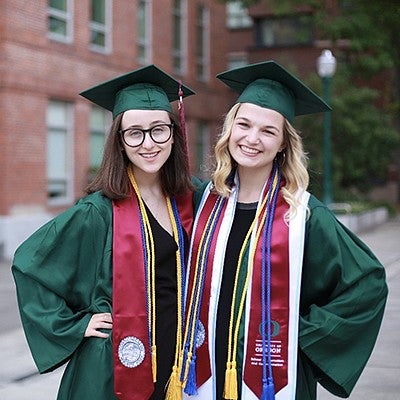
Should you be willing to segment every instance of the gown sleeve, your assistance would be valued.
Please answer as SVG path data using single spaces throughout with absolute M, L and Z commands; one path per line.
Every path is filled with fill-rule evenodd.
M 303 363 L 301 370 L 306 371 L 306 375 L 311 376 L 333 394 L 342 397 L 348 397 L 362 372 L 373 349 L 380 327 L 388 292 L 384 268 L 368 247 L 350 231 L 340 223 L 326 207 L 312 196 L 309 203 L 310 216 L 306 226 L 305 248 L 302 279 L 299 342 L 300 350 L 299 359 Z
M 97 270 L 101 265 L 105 247 L 108 227 L 103 214 L 91 202 L 81 202 L 55 218 L 39 229 L 18 248 L 14 256 L 12 270 L 16 286 L 21 320 L 32 355 L 40 373 L 51 371 L 68 361 L 83 339 L 86 328 L 93 312 L 92 296 L 96 284 Z

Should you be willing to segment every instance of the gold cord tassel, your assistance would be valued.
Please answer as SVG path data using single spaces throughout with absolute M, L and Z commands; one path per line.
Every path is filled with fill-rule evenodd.
M 230 362 L 227 362 L 227 368 L 225 374 L 224 399 L 235 400 L 239 399 L 238 398 L 237 375 L 236 362 L 234 361 Z
M 177 366 L 173 366 L 173 370 L 170 377 L 167 387 L 165 400 L 181 400 L 182 398 L 182 385 L 179 378 L 179 373 L 178 368 Z
M 157 380 L 157 360 L 156 347 L 154 344 L 151 349 L 151 351 L 152 349 L 151 356 L 152 371 L 153 379 L 154 384 Z

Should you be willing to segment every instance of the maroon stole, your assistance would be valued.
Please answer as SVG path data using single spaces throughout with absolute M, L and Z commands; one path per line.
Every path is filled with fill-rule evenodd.
M 124 200 L 113 201 L 113 328 L 112 332 L 114 365 L 114 389 L 118 398 L 122 400 L 141 400 L 148 399 L 154 390 L 149 343 L 148 320 L 146 301 L 147 296 L 146 290 L 144 256 L 139 207 L 137 198 L 135 194 Z M 177 203 L 182 225 L 189 236 L 191 232 L 193 215 L 192 194 L 176 197 Z
M 276 208 L 272 231 L 271 254 L 271 328 L 272 335 L 271 344 L 272 361 L 275 392 L 279 392 L 288 382 L 288 356 L 289 312 L 289 228 L 284 219 L 285 214 L 289 209 L 280 191 Z M 261 333 L 262 329 L 261 322 L 261 306 L 260 302 L 261 296 L 261 238 L 257 245 L 257 250 L 253 268 L 250 313 L 250 320 L 247 330 L 247 339 L 246 360 L 244 370 L 244 382 L 260 399 L 262 391 L 262 359 L 261 355 L 262 343 Z
M 225 206 L 222 210 L 220 218 L 213 238 L 208 261 L 207 270 L 202 298 L 202 306 L 200 310 L 200 320 L 203 324 L 205 328 L 205 336 L 203 344 L 197 348 L 197 374 L 196 372 L 197 387 L 200 387 L 211 376 L 209 352 L 208 351 L 209 344 L 208 327 L 208 316 L 212 271 L 212 261 L 214 257 L 216 243 L 216 239 L 226 207 L 226 203 Z M 210 193 L 203 207 L 197 222 L 196 229 L 193 233 L 194 238 L 192 238 L 193 246 L 191 250 L 191 260 L 189 281 L 187 293 L 192 293 L 196 258 L 199 250 L 199 246 L 207 221 L 218 198 L 217 194 Z M 188 296 L 187 301 L 188 303 L 190 295 Z M 186 309 L 188 309 L 189 304 L 187 304 Z M 208 368 L 203 368 L 203 366 L 208 366 Z
M 272 231 L 271 252 L 271 288 L 272 352 L 272 362 L 276 393 L 288 383 L 287 365 L 288 361 L 289 298 L 289 228 L 284 219 L 284 214 L 288 211 L 289 207 L 279 191 Z M 209 340 L 215 340 L 213 331 L 214 327 L 208 327 L 209 317 L 216 314 L 219 295 L 216 291 L 220 284 L 214 281 L 220 273 L 212 270 L 223 267 L 224 251 L 223 246 L 217 246 L 218 234 L 227 237 L 231 228 L 223 226 L 222 219 L 233 219 L 235 204 L 229 206 L 225 205 L 213 236 L 213 241 L 209 255 L 200 314 L 200 320 L 205 329 L 205 341 L 196 351 L 197 361 L 197 388 L 201 387 L 211 376 L 211 369 L 209 349 Z M 246 313 L 241 322 L 245 327 L 244 349 L 239 347 L 240 356 L 245 357 L 243 376 L 245 385 L 260 399 L 262 390 L 261 323 L 261 262 L 262 234 L 257 244 L 251 279 L 251 287 L 250 314 Z M 193 283 L 193 277 L 198 246 L 204 227 L 217 198 L 216 195 L 209 193 L 200 212 L 195 228 L 188 290 L 190 294 Z M 250 256 L 248 248 L 245 252 Z M 233 201 L 233 194 L 229 201 Z

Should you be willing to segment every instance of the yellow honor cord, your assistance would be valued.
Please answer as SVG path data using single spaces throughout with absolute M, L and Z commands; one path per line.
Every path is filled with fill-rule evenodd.
M 156 309 L 155 286 L 155 255 L 154 240 L 150 223 L 143 200 L 140 195 L 140 191 L 135 179 L 131 166 L 129 166 L 127 170 L 128 176 L 136 194 L 138 200 L 140 211 L 143 221 L 143 227 L 145 239 L 145 249 L 147 256 L 147 263 L 146 268 L 148 281 L 147 300 L 149 312 L 149 330 L 151 334 L 151 339 L 152 343 L 151 348 L 151 359 L 153 382 L 157 382 L 157 359 L 156 355 L 157 351 L 156 346 Z
M 140 195 L 140 191 L 135 179 L 131 166 L 127 168 L 128 176 L 137 196 L 141 215 L 143 219 L 146 253 L 148 257 L 146 268 L 148 279 L 147 299 L 149 311 L 149 330 L 151 334 L 152 345 L 151 348 L 151 359 L 153 382 L 157 382 L 157 359 L 156 336 L 156 319 L 155 266 L 155 251 L 154 240 L 150 223 L 144 202 Z M 182 346 L 182 328 L 183 318 L 182 311 L 183 303 L 182 283 L 183 279 L 182 272 L 182 261 L 179 247 L 176 252 L 177 296 L 177 329 L 175 355 L 175 363 L 173 367 L 173 376 L 175 371 L 176 378 L 173 385 L 177 390 L 180 385 L 178 371 L 178 365 L 180 357 L 180 350 Z M 174 215 L 170 198 L 166 196 L 167 207 L 175 241 L 179 244 L 179 237 L 177 221 Z M 172 397 L 178 400 L 182 397 Z M 181 389 L 175 391 L 181 393 Z
M 270 197 L 268 192 L 264 198 L 247 233 L 242 245 L 238 260 L 237 268 L 235 276 L 234 287 L 232 298 L 231 312 L 228 336 L 228 349 L 226 377 L 224 388 L 224 399 L 234 400 L 238 399 L 237 378 L 236 360 L 240 325 L 246 299 L 248 286 L 253 266 L 254 258 L 258 242 L 266 217 L 265 212 L 260 222 L 256 233 L 255 244 L 252 249 L 246 274 L 246 278 L 240 298 L 239 307 L 235 323 L 235 312 L 237 291 L 242 262 L 246 247 L 252 232 L 266 204 L 268 198 L 272 198 L 275 191 L 277 189 L 278 175 L 274 175 Z

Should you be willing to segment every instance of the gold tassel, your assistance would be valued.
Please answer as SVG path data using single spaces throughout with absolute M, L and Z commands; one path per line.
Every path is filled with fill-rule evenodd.
M 156 347 L 154 344 L 152 347 L 151 359 L 152 367 L 153 382 L 155 383 L 157 380 L 157 362 Z
M 165 400 L 181 400 L 182 398 L 182 385 L 179 379 L 179 373 L 178 368 L 177 366 L 173 366 L 173 370 L 171 374 L 170 378 L 167 384 L 166 395 Z
M 227 362 L 227 367 L 226 371 L 225 376 L 224 398 L 230 400 L 237 400 L 238 398 L 237 376 L 236 363 L 235 361 L 231 362 Z
M 225 375 L 224 388 L 224 396 L 223 396 L 226 400 L 229 390 L 231 374 L 230 376 L 231 365 L 231 362 L 227 362 L 226 367 Z

